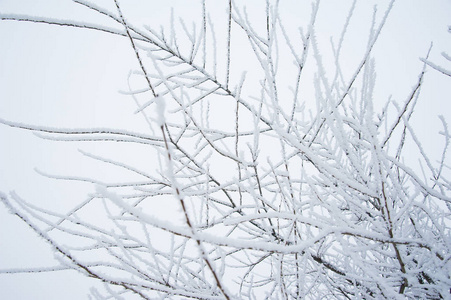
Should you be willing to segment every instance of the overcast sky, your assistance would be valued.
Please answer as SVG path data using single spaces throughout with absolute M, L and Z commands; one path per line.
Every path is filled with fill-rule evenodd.
M 77 127 L 131 127 L 140 126 L 134 120 L 134 107 L 128 96 L 119 94 L 118 90 L 127 90 L 127 72 L 138 67 L 127 40 L 102 33 L 78 29 L 10 21 L 0 21 L 0 118 L 29 124 L 72 128 Z M 401 102 L 407 97 L 422 68 L 420 57 L 424 57 L 432 41 L 431 60 L 451 70 L 440 56 L 441 51 L 451 52 L 451 35 L 446 31 L 451 22 L 451 0 L 398 0 L 375 50 L 378 75 L 376 101 L 385 102 L 390 95 Z M 34 168 L 53 174 L 94 172 L 86 159 L 81 159 L 76 147 L 70 144 L 45 141 L 28 132 L 0 125 L 0 191 L 7 193 L 14 190 L 25 200 L 61 211 L 70 208 L 92 190 L 90 186 L 78 184 L 75 189 L 62 182 L 55 182 L 36 174 Z M 71 271 L 51 274 L 13 275 L 0 275 L 0 298 L 5 299 L 84 299 L 91 283 Z M 51 252 L 20 220 L 8 214 L 5 208 L 0 205 L 0 269 L 36 266 L 55 265 Z M 441 150 L 438 132 L 441 128 L 437 115 L 442 114 L 451 122 L 450 79 L 429 69 L 423 89 L 423 95 L 414 117 L 419 135 L 424 141 L 424 147 L 438 157 Z M 25 14 L 98 23 L 106 19 L 68 0 L 0 0 L 0 14 Z M 168 1 L 163 5 L 157 1 L 123 0 L 127 17 L 138 24 L 147 22 L 154 25 L 167 21 L 171 6 L 187 15 L 200 9 L 199 1 Z M 350 1 L 324 0 L 318 33 L 320 43 L 329 42 L 329 37 L 342 22 Z M 305 13 L 298 4 L 304 1 L 282 1 L 287 24 L 296 24 Z M 249 13 L 261 9 L 262 1 L 237 1 L 247 4 Z M 362 47 L 357 40 L 346 49 L 349 56 Z M 112 6 L 113 1 L 95 1 L 100 5 Z M 386 7 L 387 1 L 380 1 L 380 16 Z M 95 150 L 97 145 L 85 145 L 82 149 Z M 369 6 L 358 2 L 359 11 Z M 368 20 L 369 15 L 364 15 L 362 22 Z M 354 24 L 356 33 L 360 27 Z

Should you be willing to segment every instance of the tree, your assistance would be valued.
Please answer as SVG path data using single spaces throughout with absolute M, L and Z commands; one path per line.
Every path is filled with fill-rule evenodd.
M 116 0 L 110 10 L 83 0 L 73 1 L 114 21 L 117 27 L 29 16 L 5 15 L 2 20 L 26 21 L 82 28 L 120 36 L 127 41 L 138 62 L 138 70 L 130 75 L 130 92 L 144 125 L 139 131 L 116 128 L 64 129 L 23 124 L 0 118 L 3 125 L 32 131 L 50 140 L 131 144 L 138 154 L 143 147 L 154 165 L 135 165 L 129 161 L 136 154 L 128 151 L 121 160 L 86 152 L 81 154 L 117 168 L 125 178 L 119 182 L 106 182 L 101 178 L 82 178 L 63 176 L 58 179 L 83 181 L 94 184 L 97 191 L 63 214 L 32 205 L 15 193 L 0 195 L 4 206 L 23 221 L 53 248 L 61 264 L 52 271 L 72 269 L 104 283 L 106 294 L 113 298 L 139 298 L 258 299 L 265 297 L 276 299 L 361 299 L 448 298 L 450 291 L 450 182 L 447 176 L 446 155 L 450 137 L 445 119 L 441 118 L 445 143 L 441 158 L 435 163 L 425 152 L 410 121 L 415 109 L 428 66 L 448 77 L 450 72 L 429 59 L 430 48 L 422 62 L 423 67 L 414 86 L 401 105 L 389 98 L 382 107 L 374 99 L 376 84 L 374 48 L 393 7 L 393 0 L 381 12 L 375 11 L 357 64 L 343 66 L 343 53 L 358 2 L 352 3 L 338 39 L 332 42 L 330 57 L 322 56 L 316 31 L 318 15 L 323 5 L 318 0 L 312 4 L 309 21 L 297 32 L 284 24 L 279 1 L 267 1 L 260 14 L 248 15 L 246 9 L 230 0 L 221 3 L 227 11 L 215 19 L 213 4 L 202 0 L 192 28 L 182 19 L 176 23 L 173 14 L 167 28 L 140 27 L 128 20 L 125 7 Z M 406 153 L 416 149 L 424 168 L 419 171 L 405 162 Z M 93 291 L 92 297 L 104 300 L 103 292 Z

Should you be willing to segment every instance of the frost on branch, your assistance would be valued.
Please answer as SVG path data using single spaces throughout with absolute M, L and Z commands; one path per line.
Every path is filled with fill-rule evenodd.
M 114 11 L 81 0 L 76 2 L 118 23 L 116 28 L 29 16 L 0 15 L 4 22 L 13 20 L 44 23 L 96 30 L 122 37 L 139 64 L 129 77 L 130 95 L 137 117 L 145 121 L 144 126 L 135 130 L 112 128 L 66 129 L 34 126 L 1 119 L 3 125 L 31 131 L 48 140 L 79 142 L 117 142 L 145 148 L 153 164 L 133 164 L 134 151 L 123 153 L 121 160 L 108 158 L 108 152 L 100 155 L 81 151 L 84 156 L 115 167 L 124 180 L 106 183 L 104 179 L 45 175 L 56 178 L 94 183 L 96 190 L 66 213 L 57 213 L 45 207 L 37 207 L 14 193 L 0 196 L 7 209 L 25 222 L 52 247 L 61 266 L 43 267 L 43 271 L 76 270 L 105 284 L 105 291 L 93 291 L 93 297 L 137 298 L 264 299 L 447 299 L 450 291 L 450 233 L 451 189 L 447 151 L 450 136 L 445 118 L 440 118 L 443 128 L 444 147 L 438 160 L 429 157 L 411 122 L 429 67 L 449 76 L 449 66 L 440 67 L 427 57 L 419 61 L 419 75 L 404 97 L 380 103 L 375 71 L 378 59 L 375 49 L 393 8 L 393 1 L 375 11 L 364 40 L 351 54 L 354 60 L 342 63 L 353 26 L 361 26 L 354 19 L 360 4 L 355 1 L 351 4 L 338 39 L 332 39 L 331 48 L 324 48 L 318 22 L 325 3 L 313 2 L 307 23 L 284 23 L 284 2 L 270 1 L 252 12 L 234 1 L 201 2 L 197 14 L 175 20 L 176 7 L 169 15 L 167 27 L 136 26 L 121 2 L 114 0 Z M 31 269 L 2 271 L 2 273 L 37 272 Z M 413 165 L 409 155 L 418 153 Z

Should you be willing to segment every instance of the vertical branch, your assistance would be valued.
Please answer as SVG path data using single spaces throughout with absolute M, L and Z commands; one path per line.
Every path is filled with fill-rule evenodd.
M 207 32 L 206 27 L 207 29 L 206 20 L 206 7 L 205 0 L 203 0 L 202 3 L 202 14 L 203 32 L 203 46 L 202 44 L 203 50 L 203 66 L 202 64 L 203 69 L 205 69 L 206 63 L 207 54 L 206 53 L 206 46 Z
M 437 185 L 438 181 L 440 178 L 443 168 L 445 165 L 445 159 L 446 155 L 450 142 L 450 135 L 448 129 L 447 124 L 443 116 L 441 114 L 439 117 L 440 121 L 441 120 L 444 130 L 443 134 L 445 138 L 445 143 L 442 154 L 441 159 L 439 164 L 439 168 L 437 173 L 435 177 L 434 175 L 434 181 L 435 179 L 434 185 L 431 187 L 433 188 Z
M 210 17 L 211 16 L 208 16 L 208 20 L 210 31 L 211 29 L 212 37 L 213 55 L 213 73 L 212 77 L 215 82 L 217 79 L 217 45 L 216 36 L 214 28 L 214 26 Z
M 392 245 L 395 251 L 396 258 L 400 266 L 400 269 L 404 276 L 402 279 L 402 284 L 400 285 L 399 294 L 404 294 L 404 292 L 409 283 L 408 282 L 408 278 L 407 280 L 406 273 L 405 264 L 398 247 L 396 243 L 392 243 Z M 382 184 L 382 194 L 384 201 L 385 208 L 387 217 L 388 229 L 388 231 L 390 239 L 394 238 L 393 228 L 393 224 L 391 214 L 391 207 L 388 202 L 389 202 L 386 195 L 385 190 L 385 185 L 383 181 Z
M 230 66 L 231 42 L 231 30 L 232 10 L 232 0 L 229 0 L 228 11 L 228 27 L 227 46 L 227 57 L 226 76 L 226 82 L 225 86 L 227 90 L 228 89 L 230 72 Z
M 210 181 L 209 170 L 207 166 L 206 170 L 205 175 L 206 173 L 206 198 L 205 202 L 206 206 L 206 224 L 207 228 L 209 226 L 209 222 L 210 216 L 209 217 L 210 211 L 209 203 L 210 187 Z
M 239 102 L 237 99 L 236 103 L 235 116 L 235 153 L 236 157 L 239 157 L 239 149 L 238 144 L 239 146 Z M 241 185 L 242 177 L 240 164 L 241 163 L 237 162 L 238 174 L 239 178 L 238 179 L 240 184 L 238 186 L 239 197 L 240 207 L 242 204 L 242 198 Z
M 273 46 L 276 52 L 278 47 L 277 42 L 275 31 L 276 30 L 275 25 L 277 20 L 278 12 L 278 5 L 272 12 L 273 21 L 271 21 L 271 8 L 269 0 L 267 0 L 266 5 L 266 21 L 267 39 L 266 43 L 268 48 L 266 55 L 267 60 L 265 68 L 266 75 L 269 86 L 269 95 L 274 106 L 275 121 L 278 122 L 278 117 L 281 111 L 281 107 L 278 103 L 278 94 L 276 80 L 276 74 L 277 72 L 274 57 L 275 56 L 276 61 L 278 59 L 277 52 L 273 57 Z
M 242 80 L 241 78 L 240 84 L 237 91 L 236 103 L 235 114 L 235 154 L 238 159 L 239 157 L 239 108 L 240 104 L 239 100 L 241 92 L 242 87 L 245 79 L 246 73 L 243 73 Z M 237 161 L 238 175 L 238 179 L 240 184 L 238 186 L 239 197 L 240 203 L 240 207 L 242 204 L 242 197 L 243 199 L 241 188 L 242 175 L 241 170 L 240 163 L 241 162 Z

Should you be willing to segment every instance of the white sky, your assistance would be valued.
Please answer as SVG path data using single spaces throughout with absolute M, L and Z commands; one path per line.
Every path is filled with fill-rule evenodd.
M 115 128 L 139 126 L 133 114 L 135 107 L 127 96 L 119 95 L 118 90 L 127 90 L 127 75 L 130 69 L 137 69 L 137 65 L 127 40 L 92 31 L 10 21 L 0 21 L 0 117 L 7 120 L 45 126 L 70 127 L 110 126 Z M 376 48 L 376 64 L 378 72 L 376 102 L 383 103 L 390 94 L 401 103 L 406 98 L 415 82 L 422 67 L 419 57 L 424 57 L 432 40 L 434 44 L 430 59 L 438 64 L 445 62 L 440 56 L 441 51 L 451 52 L 451 34 L 447 33 L 447 26 L 451 24 L 451 0 L 399 0 L 396 4 Z M 0 125 L 0 191 L 7 193 L 15 189 L 24 199 L 61 211 L 73 206 L 91 187 L 80 184 L 68 194 L 67 184 L 52 181 L 37 175 L 33 167 L 54 174 L 82 174 L 93 171 L 88 160 L 81 159 L 76 146 L 68 143 L 58 143 L 41 140 L 30 133 Z M 72 271 L 54 274 L 18 275 L 0 275 L 0 298 L 5 299 L 84 299 L 90 284 Z M 0 269 L 27 266 L 53 265 L 52 254 L 21 221 L 10 215 L 0 204 Z M 437 115 L 442 114 L 451 123 L 450 79 L 429 70 L 414 118 L 420 137 L 424 139 L 424 147 L 437 158 L 441 151 L 437 133 L 441 129 Z M 68 0 L 0 0 L 0 14 L 14 13 L 94 21 L 105 20 Z M 122 0 L 125 14 L 130 13 L 129 19 L 144 23 L 158 24 L 168 19 L 169 6 L 173 4 L 176 14 L 181 9 L 186 15 L 200 7 L 199 1 L 167 1 L 158 8 L 156 4 L 140 6 L 149 1 L 135 0 Z M 320 44 L 329 43 L 328 37 L 342 25 L 349 1 L 324 0 L 320 10 L 318 36 Z M 305 13 L 297 1 L 281 1 L 287 14 L 287 24 L 296 24 Z M 249 13 L 261 9 L 263 1 L 247 0 L 238 3 L 247 3 Z M 357 39 L 344 50 L 350 53 L 350 60 L 360 50 Z M 100 5 L 112 6 L 113 1 L 95 1 Z M 366 34 L 363 28 L 354 24 L 357 34 Z M 84 145 L 84 150 L 96 150 L 96 145 Z M 380 16 L 385 9 L 387 1 L 381 1 Z M 358 2 L 358 12 L 368 6 Z M 442 66 L 451 70 L 451 64 Z M 371 16 L 365 15 L 362 21 Z

